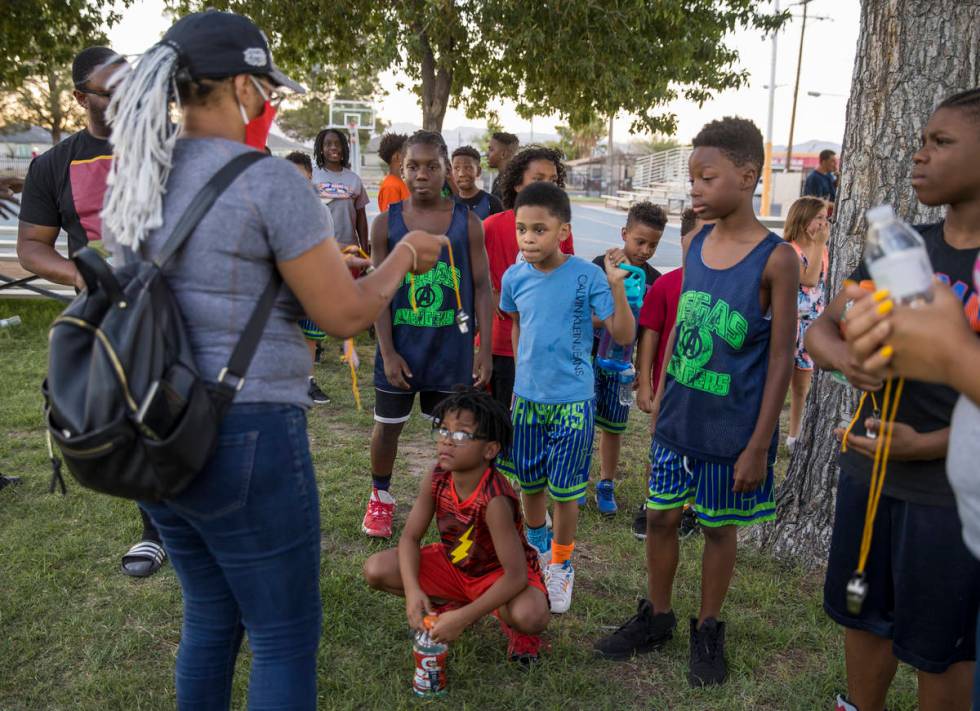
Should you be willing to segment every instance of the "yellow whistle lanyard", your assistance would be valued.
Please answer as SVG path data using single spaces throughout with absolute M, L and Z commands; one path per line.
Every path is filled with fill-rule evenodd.
M 362 410 L 362 405 L 359 392 L 357 373 L 355 364 L 357 360 L 355 348 L 355 342 L 353 338 L 347 338 L 344 343 L 344 355 L 342 359 L 347 362 L 350 371 L 353 397 L 358 411 Z M 364 259 L 370 259 L 369 255 L 359 245 L 352 245 L 344 249 L 345 253 L 356 253 Z
M 874 523 L 883 489 L 896 414 L 904 386 L 904 377 L 898 380 L 894 390 L 894 399 L 892 399 L 892 390 L 893 382 L 890 377 L 885 384 L 881 411 L 882 417 L 875 449 L 869 492 L 856 572 L 863 575 L 871 547 Z M 841 452 L 847 452 L 847 438 L 860 416 L 869 393 L 865 392 L 861 397 L 857 410 L 842 438 Z M 873 393 L 870 393 L 875 410 L 878 406 Z
M 462 310 L 462 305 L 458 277 L 456 272 L 453 249 L 450 241 L 447 246 L 448 250 L 451 276 L 458 310 Z M 417 312 L 418 308 L 415 298 L 415 275 L 410 273 L 409 275 L 410 283 L 409 299 L 413 312 Z

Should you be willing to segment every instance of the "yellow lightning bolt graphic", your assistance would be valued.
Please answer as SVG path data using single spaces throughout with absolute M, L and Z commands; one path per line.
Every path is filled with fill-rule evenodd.
M 472 524 L 458 540 L 458 544 L 451 554 L 451 559 L 452 563 L 456 564 L 462 561 L 468 554 L 469 550 L 473 546 L 473 541 L 469 539 L 474 527 Z

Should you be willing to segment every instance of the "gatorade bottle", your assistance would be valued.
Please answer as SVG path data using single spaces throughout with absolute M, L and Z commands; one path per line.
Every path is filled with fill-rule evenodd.
M 424 618 L 425 631 L 416 632 L 413 648 L 415 663 L 415 672 L 413 682 L 414 693 L 418 696 L 426 698 L 443 697 L 447 692 L 447 667 L 448 645 L 432 640 L 428 632 L 434 626 L 437 616 L 429 615 Z
M 868 210 L 866 214 L 869 224 L 864 257 L 865 263 L 877 288 L 888 289 L 893 300 L 910 305 L 932 301 L 933 271 L 924 241 L 919 233 L 896 217 L 891 206 L 886 204 Z

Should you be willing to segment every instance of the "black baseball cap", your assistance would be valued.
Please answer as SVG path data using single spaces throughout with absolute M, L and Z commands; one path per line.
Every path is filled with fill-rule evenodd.
M 306 93 L 301 85 L 287 77 L 273 62 L 266 37 L 252 21 L 238 14 L 213 10 L 185 15 L 166 32 L 160 43 L 173 47 L 178 52 L 180 66 L 187 69 L 193 78 L 204 78 L 217 79 L 242 74 L 266 75 L 275 83 L 298 93 Z

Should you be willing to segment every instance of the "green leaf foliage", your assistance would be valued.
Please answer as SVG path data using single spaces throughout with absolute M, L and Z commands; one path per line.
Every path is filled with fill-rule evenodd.
M 342 3 L 314 0 L 271 2 L 264 0 L 171 0 L 183 11 L 217 5 L 249 16 L 268 33 L 278 62 L 291 69 L 306 70 L 315 65 L 405 72 L 421 100 L 424 126 L 439 129 L 449 103 L 462 107 L 470 117 L 482 116 L 503 97 L 515 101 L 522 116 L 558 114 L 573 126 L 585 125 L 593 118 L 623 111 L 637 115 L 633 130 L 672 133 L 676 126 L 676 117 L 662 112 L 665 104 L 681 96 L 702 103 L 715 92 L 743 85 L 747 74 L 738 67 L 738 55 L 724 40 L 738 28 L 753 28 L 764 34 L 779 26 L 787 14 L 772 15 L 768 2 L 749 0 L 557 0 L 542 3 L 519 0 L 351 0 Z
M 0 56 L 4 57 L 0 65 L 0 85 L 8 88 L 21 86 L 28 76 L 45 76 L 56 68 L 70 65 L 76 53 L 87 46 L 106 43 L 104 29 L 118 21 L 120 8 L 130 5 L 133 0 L 123 0 L 117 3 L 113 0 L 3 0 L 0 12 Z

